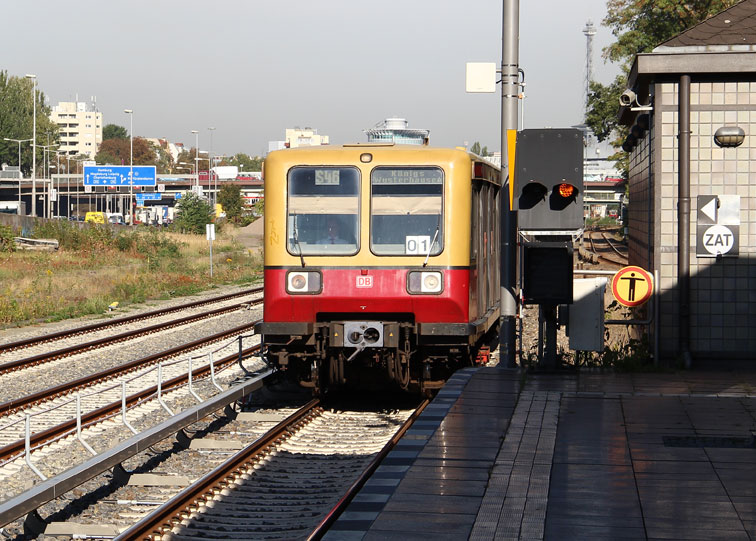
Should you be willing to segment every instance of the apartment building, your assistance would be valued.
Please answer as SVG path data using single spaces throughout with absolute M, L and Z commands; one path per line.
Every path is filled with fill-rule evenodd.
M 102 129 L 103 125 L 101 112 L 96 111 L 94 107 L 84 102 L 60 102 L 52 108 L 50 119 L 59 126 L 60 142 L 59 150 L 71 156 L 78 155 L 86 155 L 93 159 L 102 140 Z

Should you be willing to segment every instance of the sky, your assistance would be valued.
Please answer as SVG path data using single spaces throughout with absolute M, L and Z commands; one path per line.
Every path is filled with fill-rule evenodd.
M 502 0 L 383 0 L 374 3 L 361 0 L 282 1 L 258 0 L 173 1 L 163 0 L 34 0 L 9 0 L 3 3 L 3 46 L 0 55 L 0 69 L 14 75 L 35 74 L 49 104 L 76 100 L 89 102 L 94 95 L 104 123 L 130 127 L 125 109 L 133 109 L 134 136 L 159 137 L 195 147 L 194 129 L 199 131 L 199 148 L 218 154 L 264 155 L 270 141 L 284 139 L 285 128 L 312 127 L 335 144 L 367 141 L 363 131 L 390 117 L 406 118 L 410 128 L 430 130 L 430 145 L 448 147 L 471 145 L 476 141 L 494 151 L 499 148 L 501 94 L 466 94 L 465 89 L 465 62 L 501 62 Z M 610 31 L 600 24 L 606 13 L 606 0 L 520 0 L 520 67 L 525 71 L 524 128 L 568 127 L 582 122 L 585 83 L 586 39 L 582 31 L 589 18 L 597 28 L 593 49 L 594 79 L 608 84 L 618 72 L 618 67 L 603 62 L 600 51 L 613 40 Z

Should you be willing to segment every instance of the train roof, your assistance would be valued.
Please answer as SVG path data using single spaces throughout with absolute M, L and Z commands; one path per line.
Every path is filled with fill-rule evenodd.
M 332 153 L 348 153 L 352 151 L 356 156 L 367 151 L 377 155 L 385 154 L 404 153 L 429 156 L 433 155 L 435 160 L 448 159 L 454 156 L 458 157 L 462 155 L 467 156 L 472 162 L 479 162 L 496 170 L 501 169 L 497 165 L 476 154 L 460 148 L 437 147 L 422 145 L 398 144 L 390 143 L 348 143 L 341 145 L 330 145 L 308 146 L 272 151 L 267 156 L 285 159 L 297 156 L 297 160 L 317 154 Z

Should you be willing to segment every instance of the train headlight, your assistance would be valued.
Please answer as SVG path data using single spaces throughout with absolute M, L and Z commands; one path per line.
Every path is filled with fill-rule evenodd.
M 412 294 L 416 294 L 420 293 L 425 294 L 429 294 L 440 293 L 443 289 L 443 274 L 439 271 L 413 271 L 408 274 L 408 292 Z
M 289 294 L 315 294 L 321 291 L 322 282 L 320 273 L 316 271 L 290 271 L 287 275 L 287 282 L 286 289 Z

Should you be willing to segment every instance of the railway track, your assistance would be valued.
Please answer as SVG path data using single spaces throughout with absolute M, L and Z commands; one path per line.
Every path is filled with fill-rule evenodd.
M 0 344 L 0 355 L 15 350 L 28 348 L 37 345 L 52 341 L 70 338 L 84 334 L 91 333 L 171 314 L 175 312 L 191 309 L 240 297 L 262 293 L 262 286 L 225 295 L 213 297 L 162 309 L 142 313 L 64 330 Z
M 429 401 L 410 409 L 347 410 L 332 406 L 329 410 L 314 399 L 297 410 L 287 406 L 231 414 L 214 420 L 207 418 L 191 426 L 190 437 L 180 433 L 181 446 L 169 438 L 151 446 L 151 452 L 141 453 L 128 460 L 117 475 L 101 475 L 84 482 L 78 490 L 44 504 L 22 523 L 18 520 L 4 526 L 7 536 L 26 528 L 48 536 L 113 537 L 120 539 L 177 539 L 188 538 L 237 539 L 264 538 L 273 539 L 320 538 Z
M 627 265 L 628 263 L 626 250 L 621 250 L 605 231 L 597 230 L 586 230 L 590 252 L 596 256 L 590 258 L 595 260 L 599 265 L 603 264 L 621 268 Z
M 110 322 L 82 327 L 7 344 L 0 351 L 0 375 L 10 372 L 24 369 L 101 348 L 175 328 L 236 311 L 243 307 L 259 305 L 263 302 L 261 298 L 242 303 L 238 303 L 147 326 L 128 330 L 115 335 L 110 334 L 85 342 L 72 344 L 61 348 L 43 352 L 27 357 L 8 360 L 9 354 L 18 350 L 46 344 L 50 342 L 79 337 L 87 333 L 112 329 L 112 327 L 172 314 L 179 311 L 224 301 L 242 296 L 247 296 L 259 293 L 261 288 L 255 289 L 166 309 L 121 319 L 116 322 Z
M 7 463 L 24 452 L 26 445 L 26 417 L 30 414 L 26 410 L 34 407 L 34 423 L 29 427 L 32 431 L 27 444 L 36 449 L 47 443 L 55 441 L 77 429 L 77 424 L 86 427 L 117 414 L 124 406 L 128 408 L 158 395 L 158 387 L 155 383 L 155 374 L 146 371 L 142 377 L 133 379 L 130 386 L 132 390 L 126 397 L 127 384 L 112 381 L 159 362 L 193 350 L 202 345 L 206 345 L 250 330 L 255 321 L 242 327 L 233 329 L 205 339 L 140 359 L 128 365 L 110 369 L 75 380 L 32 395 L 25 396 L 13 402 L 0 405 L 0 411 L 7 412 L 0 420 L 0 464 Z M 233 346 L 226 348 L 226 355 L 213 363 L 195 361 L 191 371 L 188 366 L 189 360 L 175 363 L 161 371 L 160 391 L 164 393 L 189 383 L 189 374 L 193 379 L 205 378 L 242 358 L 255 354 L 259 349 L 259 344 L 239 351 Z M 71 395 L 94 386 L 83 400 L 74 400 Z M 42 416 L 39 410 L 44 403 L 54 414 Z
M 427 399 L 416 410 L 387 413 L 324 411 L 318 401 L 312 401 L 260 439 L 231 458 L 120 535 L 117 539 L 181 539 L 190 538 L 243 539 L 260 538 L 275 539 L 320 538 L 345 507 L 381 461 L 428 403 Z

